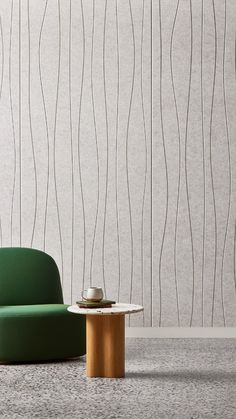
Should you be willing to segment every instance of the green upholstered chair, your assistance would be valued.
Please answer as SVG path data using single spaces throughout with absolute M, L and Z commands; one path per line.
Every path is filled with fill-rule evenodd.
M 62 359 L 84 355 L 86 350 L 85 316 L 74 315 L 66 310 L 68 306 L 63 304 L 63 298 L 59 272 L 56 264 L 52 257 L 39 250 L 27 248 L 0 248 L 0 362 L 21 362 Z

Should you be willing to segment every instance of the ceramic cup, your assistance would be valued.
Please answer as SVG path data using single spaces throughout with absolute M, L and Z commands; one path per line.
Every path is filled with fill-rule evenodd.
M 82 299 L 87 301 L 91 301 L 98 302 L 102 300 L 103 298 L 103 292 L 102 288 L 95 287 L 91 287 L 86 290 L 83 290 L 81 294 Z

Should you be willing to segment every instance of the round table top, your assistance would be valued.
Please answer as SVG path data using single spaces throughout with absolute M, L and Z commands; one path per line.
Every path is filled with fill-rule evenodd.
M 144 310 L 143 306 L 138 305 L 121 303 L 115 303 L 117 304 L 113 304 L 111 308 L 81 308 L 76 304 L 68 307 L 67 310 L 73 313 L 88 315 L 86 314 L 93 315 L 113 315 L 130 314 L 140 312 Z

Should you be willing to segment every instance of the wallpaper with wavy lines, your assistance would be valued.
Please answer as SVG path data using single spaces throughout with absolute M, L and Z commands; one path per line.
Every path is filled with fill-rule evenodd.
M 43 249 L 54 257 L 60 269 L 66 303 L 77 300 L 82 288 L 91 285 L 102 286 L 108 297 L 144 305 L 145 311 L 130 318 L 130 326 L 236 326 L 236 316 L 236 93 L 236 3 L 231 0 L 108 0 L 0 0 L 0 143 L 1 157 L 0 180 L 0 241 L 2 246 L 22 246 Z

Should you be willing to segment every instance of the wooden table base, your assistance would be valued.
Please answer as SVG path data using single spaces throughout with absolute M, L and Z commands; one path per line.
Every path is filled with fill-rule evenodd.
M 125 376 L 125 315 L 86 315 L 86 333 L 87 355 L 87 377 L 98 377 L 119 378 Z

